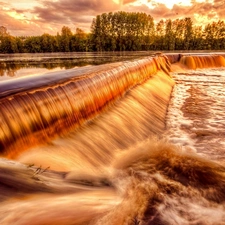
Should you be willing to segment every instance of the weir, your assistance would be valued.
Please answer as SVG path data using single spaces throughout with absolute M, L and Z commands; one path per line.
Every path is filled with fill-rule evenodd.
M 190 55 L 186 54 L 187 55 L 180 55 L 180 59 L 179 62 L 187 67 L 187 69 L 198 69 L 209 68 L 224 67 L 225 65 L 225 59 L 224 55 L 218 55 L 214 54 L 208 55 L 204 54 L 198 55 L 200 54 L 194 54 Z
M 168 107 L 175 82 L 171 77 L 181 76 L 181 89 L 187 90 L 191 84 L 182 79 L 183 72 L 171 74 L 170 70 L 174 69 L 172 63 L 182 67 L 184 73 L 194 77 L 198 70 L 185 72 L 189 68 L 193 70 L 193 61 L 203 60 L 202 66 L 213 67 L 223 65 L 223 58 L 212 55 L 168 54 L 158 55 L 128 62 L 116 63 L 71 70 L 67 72 L 22 78 L 0 83 L 0 132 L 1 154 L 4 158 L 0 158 L 0 224 L 67 225 L 78 224 L 104 225 L 161 224 L 165 225 L 180 224 L 222 224 L 225 219 L 225 166 L 203 157 L 188 146 L 176 146 L 165 141 L 164 136 L 168 130 L 166 126 L 167 111 L 171 112 Z M 205 97 L 205 92 L 197 92 L 188 99 L 186 111 L 190 109 L 194 115 L 206 108 L 210 108 L 215 96 L 202 103 L 198 97 Z M 182 123 L 180 115 L 182 111 L 179 98 L 174 100 L 174 91 L 171 102 L 179 103 L 173 110 L 177 111 L 172 118 L 174 127 L 180 127 L 190 133 L 190 123 Z M 201 72 L 199 77 L 205 81 L 202 86 L 211 86 L 211 82 L 220 83 L 219 90 L 224 83 L 220 82 L 223 75 L 215 76 L 214 71 L 210 82 L 206 73 Z M 223 112 L 221 109 L 214 124 L 221 126 Z M 219 103 L 222 109 L 223 99 L 222 92 L 219 92 L 221 98 Z M 203 134 L 199 132 L 199 138 L 210 139 Z M 207 117 L 212 117 L 206 110 Z M 211 144 L 217 144 L 217 140 Z M 200 85 L 199 81 L 195 88 Z
M 86 71 L 82 69 L 73 75 L 71 71 L 66 77 L 55 76 L 35 77 L 4 82 L 0 83 L 0 88 L 1 92 L 0 97 L 0 143 L 1 153 L 9 157 L 15 154 L 19 151 L 23 151 L 27 148 L 50 140 L 56 136 L 63 134 L 72 128 L 78 127 L 96 116 L 128 91 L 137 85 L 142 83 L 154 75 L 161 70 L 168 73 L 169 66 L 169 62 L 167 58 L 163 56 L 154 58 L 151 57 L 138 60 L 132 62 L 118 63 L 102 66 L 92 71 L 88 68 Z
M 189 69 L 216 67 L 225 66 L 225 60 L 224 55 L 210 54 L 179 54 L 169 53 L 165 55 L 158 54 L 154 57 L 147 57 L 143 59 L 126 62 L 114 63 L 105 65 L 82 68 L 58 73 L 48 74 L 41 76 L 33 76 L 0 82 L 0 153 L 8 157 L 13 157 L 19 149 L 22 151 L 30 147 L 50 141 L 55 137 L 65 134 L 70 130 L 81 126 L 94 118 L 113 104 L 135 86 L 144 82 L 157 74 L 161 70 L 166 76 L 170 76 L 170 65 L 176 63 L 184 65 Z

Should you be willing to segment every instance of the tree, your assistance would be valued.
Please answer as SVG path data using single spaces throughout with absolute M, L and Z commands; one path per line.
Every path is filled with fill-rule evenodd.
M 136 50 L 149 49 L 151 44 L 153 43 L 154 29 L 154 24 L 153 19 L 151 16 L 144 13 L 130 13 L 121 11 L 113 13 L 111 12 L 107 14 L 105 13 L 102 14 L 93 19 L 91 27 L 92 42 L 95 50 L 100 51 L 106 51 L 110 50 L 112 51 L 117 50 L 121 51 L 128 50 Z
M 59 42 L 59 50 L 62 52 L 70 52 L 70 44 L 72 36 L 72 32 L 70 28 L 66 26 L 63 26 L 61 30 L 61 35 L 60 35 L 58 40 Z
M 27 38 L 26 38 L 24 42 L 24 44 L 25 52 L 32 53 L 38 53 L 42 52 L 41 45 L 41 37 L 39 36 L 32 36 Z
M 192 46 L 192 50 L 199 50 L 204 49 L 204 42 L 203 37 L 202 26 L 195 26 L 197 27 L 193 27 L 193 37 Z
M 155 39 L 154 42 L 154 50 L 163 50 L 165 47 L 165 24 L 164 20 L 160 20 L 156 25 Z
M 187 50 L 191 49 L 192 44 L 193 32 L 193 23 L 191 19 L 192 18 L 185 18 L 184 21 L 184 35 L 183 46 L 183 50 Z
M 182 19 L 175 19 L 177 20 L 173 21 L 173 25 L 175 32 L 175 50 L 182 50 L 183 48 L 184 31 L 184 20 Z
M 175 32 L 172 25 L 173 25 L 172 21 L 170 19 L 166 21 L 166 26 L 165 30 L 166 28 L 165 35 L 165 45 L 164 49 L 167 50 L 175 50 Z
M 46 33 L 45 33 L 40 37 L 41 51 L 44 52 L 54 52 L 58 50 L 58 47 L 57 42 L 55 37 L 50 35 Z
M 92 40 L 93 45 L 93 49 L 97 51 L 102 51 L 103 49 L 102 42 L 101 42 L 103 38 L 102 37 L 102 33 L 101 18 L 99 14 L 95 19 L 94 18 L 91 26 Z
M 16 38 L 10 35 L 5 35 L 7 36 L 2 36 L 1 39 L 0 52 L 5 53 L 18 53 L 17 42 L 16 43 Z
M 91 26 L 91 33 L 86 33 L 78 27 L 74 35 L 68 26 L 62 26 L 61 32 L 56 35 L 50 35 L 46 33 L 40 36 L 22 37 L 14 37 L 7 32 L 7 28 L 3 26 L 0 26 L 0 52 L 5 53 L 28 52 L 32 53 L 47 52 L 60 52 L 83 51 L 125 51 L 154 50 L 205 50 L 225 50 L 225 22 L 221 20 L 216 22 L 208 23 L 205 27 L 199 26 L 194 26 L 191 18 L 185 18 L 173 20 L 169 19 L 165 20 L 161 20 L 155 24 L 153 18 L 145 13 L 137 12 L 125 12 L 122 11 L 113 13 L 111 12 L 96 16 L 93 20 Z
M 3 26 L 0 26 L 0 37 L 6 36 L 10 35 L 7 33 L 7 28 Z
M 70 47 L 71 51 L 88 51 L 88 47 L 87 44 L 88 40 L 88 36 L 82 29 L 78 28 L 76 30 L 75 36 L 74 34 L 71 38 Z

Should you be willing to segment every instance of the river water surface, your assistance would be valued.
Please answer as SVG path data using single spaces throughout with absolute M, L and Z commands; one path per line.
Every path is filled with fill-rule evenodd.
M 207 158 L 215 160 L 221 163 L 224 163 L 225 151 L 225 112 L 224 108 L 225 102 L 225 68 L 213 68 L 211 69 L 204 69 L 175 72 L 173 73 L 173 77 L 176 82 L 176 86 L 174 88 L 167 117 L 167 130 L 170 141 L 183 146 L 188 146 L 199 154 Z
M 28 77 L 24 74 L 8 79 L 6 72 L 0 82 L 0 145 L 1 149 L 0 174 L 0 225 L 7 225 L 79 225 L 136 225 L 225 225 L 225 219 L 225 96 L 225 58 L 210 55 L 198 56 L 195 58 L 213 59 L 216 67 L 192 70 L 178 60 L 185 56 L 174 54 L 167 57 L 161 54 L 156 54 L 152 57 L 96 66 L 91 65 L 83 69 L 70 68 L 68 75 L 63 71 Z M 191 55 L 187 60 L 194 60 Z M 172 61 L 172 65 L 168 62 L 168 58 Z M 2 60 L 7 64 L 8 59 Z

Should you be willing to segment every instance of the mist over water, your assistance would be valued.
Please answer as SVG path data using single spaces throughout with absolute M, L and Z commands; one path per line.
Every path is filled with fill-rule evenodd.
M 0 166 L 0 224 L 38 224 L 108 224 L 150 224 L 159 225 L 188 224 L 225 224 L 225 191 L 224 140 L 225 115 L 224 110 L 224 94 L 225 77 L 224 68 L 202 69 L 193 69 L 193 60 L 177 62 L 181 56 L 168 54 L 168 59 L 159 55 L 130 63 L 117 64 L 103 67 L 89 78 L 71 79 L 65 82 L 58 79 L 56 86 L 51 83 L 46 87 L 36 85 L 32 90 L 17 89 L 0 96 L 1 109 L 0 134 L 2 156 Z M 214 66 L 225 66 L 225 60 L 221 59 Z M 26 118 L 26 122 L 15 122 L 19 114 L 21 118 Z M 32 103 L 34 107 L 27 107 L 25 103 Z M 46 120 L 44 127 L 37 124 Z M 35 108 L 40 102 L 43 106 Z M 171 66 L 167 59 L 174 63 Z M 7 86 L 1 86 L 5 91 Z

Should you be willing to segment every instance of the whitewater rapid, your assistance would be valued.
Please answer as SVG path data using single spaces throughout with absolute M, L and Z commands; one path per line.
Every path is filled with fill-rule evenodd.
M 205 157 L 219 162 L 224 164 L 225 154 L 225 110 L 224 108 L 225 104 L 225 68 L 213 68 L 211 69 L 201 69 L 176 72 L 173 73 L 173 78 L 176 82 L 172 95 L 167 116 L 167 129 L 166 134 L 169 141 L 176 144 L 187 147 L 191 150 Z

